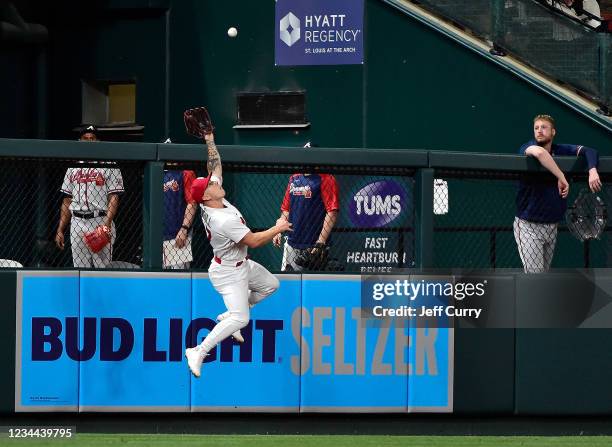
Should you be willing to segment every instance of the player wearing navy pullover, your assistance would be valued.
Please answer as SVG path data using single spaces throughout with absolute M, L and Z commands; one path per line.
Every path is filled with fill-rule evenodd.
M 304 269 L 294 262 L 302 250 L 321 250 L 322 246 L 331 244 L 331 232 L 335 224 L 339 207 L 338 188 L 335 176 L 328 174 L 309 174 L 299 173 L 291 176 L 289 180 L 281 207 L 281 216 L 290 221 L 293 226 L 293 232 L 289 233 L 284 248 L 281 270 L 285 271 L 289 267 L 297 272 Z M 280 234 L 273 239 L 273 244 L 280 248 L 281 242 Z M 310 147 L 309 143 L 304 147 Z
M 196 177 L 195 172 L 190 170 L 166 170 L 164 174 L 163 186 L 164 194 L 164 231 L 163 254 L 163 269 L 189 269 L 193 259 L 191 243 L 192 238 L 191 229 L 197 209 L 196 201 L 191 196 L 191 186 Z
M 569 191 L 569 185 L 564 175 L 552 157 L 559 156 L 585 156 L 588 165 L 589 179 L 589 186 L 592 192 L 600 191 L 602 185 L 597 171 L 598 155 L 596 150 L 585 146 L 553 143 L 556 132 L 554 119 L 547 115 L 537 115 L 534 120 L 534 139 L 521 146 L 518 153 L 536 158 L 550 173 L 537 173 L 528 175 L 520 182 L 516 200 L 517 211 L 514 223 L 514 234 L 520 256 L 526 273 L 538 273 L 547 271 L 550 267 L 553 257 L 557 234 L 557 224 L 564 216 L 567 206 L 567 198 Z

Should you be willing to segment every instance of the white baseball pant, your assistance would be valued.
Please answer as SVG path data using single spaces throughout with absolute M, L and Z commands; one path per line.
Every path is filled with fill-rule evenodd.
M 536 223 L 527 221 L 516 217 L 513 226 L 515 238 L 521 260 L 523 264 L 525 273 L 542 273 L 548 271 L 552 262 L 557 236 L 557 223 Z
M 102 250 L 97 253 L 93 253 L 86 244 L 83 239 L 84 234 L 94 230 L 97 227 L 104 224 L 104 216 L 87 219 L 77 217 L 73 215 L 71 219 L 70 232 L 72 257 L 73 259 L 73 266 L 77 268 L 105 268 L 112 260 L 112 247 L 114 243 L 116 235 L 114 222 L 111 227 L 111 242 L 105 246 Z
M 238 267 L 220 265 L 213 261 L 209 270 L 209 278 L 216 291 L 220 293 L 229 312 L 229 316 L 218 322 L 201 344 L 206 354 L 219 343 L 248 324 L 250 317 L 250 306 L 255 305 L 276 291 L 279 286 L 279 280 L 261 265 L 251 260 L 247 260 Z

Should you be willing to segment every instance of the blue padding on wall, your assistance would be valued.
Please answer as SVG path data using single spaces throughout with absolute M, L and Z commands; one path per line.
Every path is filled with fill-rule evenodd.
M 151 407 L 164 411 L 189 411 L 190 403 L 189 373 L 186 369 L 183 355 L 185 334 L 191 315 L 191 275 L 187 273 L 160 274 L 146 273 L 112 273 L 84 272 L 81 276 L 81 317 L 89 319 L 84 326 L 96 324 L 97 348 L 94 356 L 81 362 L 79 406 L 81 411 L 109 411 L 116 410 L 145 411 Z
M 302 333 L 302 344 L 303 362 L 301 388 L 301 412 L 407 412 L 408 380 L 406 370 L 395 360 L 403 347 L 407 347 L 407 329 L 364 327 L 360 315 L 360 276 L 321 277 L 306 276 L 302 283 L 303 310 Z M 397 336 L 403 339 L 396 343 Z
M 199 343 L 214 326 L 216 316 L 226 310 L 223 300 L 212 286 L 206 274 L 124 272 L 76 272 L 19 272 L 17 292 L 16 411 L 152 411 L 367 412 L 452 411 L 452 331 L 438 328 L 437 332 L 392 326 L 380 327 L 366 324 L 360 317 L 360 276 L 281 275 L 279 290 L 252 308 L 249 325 L 241 330 L 246 341 L 241 346 L 229 338 L 215 348 L 203 366 L 201 379 L 191 377 L 183 356 L 185 347 Z
M 78 411 L 78 389 L 79 363 L 71 359 L 66 352 L 66 322 L 76 320 L 79 315 L 79 272 L 18 272 L 16 339 L 16 392 L 15 411 Z
M 300 348 L 299 343 L 301 288 L 299 275 L 282 275 L 278 291 L 251 309 L 251 322 L 241 332 L 245 339 L 245 344 L 236 343 L 231 336 L 213 350 L 202 367 L 201 379 L 192 378 L 192 411 L 241 411 L 297 412 L 299 407 L 299 370 L 294 370 L 290 365 L 299 365 Z M 193 287 L 193 320 L 199 319 L 201 328 L 195 335 L 198 344 L 210 330 L 217 315 L 226 310 L 223 300 L 213 288 L 206 275 L 194 274 Z
M 454 344 L 453 340 L 454 330 L 446 328 L 418 328 L 410 327 L 410 346 L 408 350 L 409 366 L 409 385 L 408 402 L 409 412 L 453 412 L 453 350 Z

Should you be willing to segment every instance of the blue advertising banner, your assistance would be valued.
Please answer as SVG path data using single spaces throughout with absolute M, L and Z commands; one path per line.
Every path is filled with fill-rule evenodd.
M 409 375 L 408 412 L 452 412 L 453 406 L 453 373 L 454 333 L 452 328 L 418 328 L 410 327 L 409 338 L 414 341 L 408 351 Z
M 161 411 L 190 411 L 190 374 L 186 371 L 184 359 L 184 343 L 191 318 L 191 275 L 187 273 L 134 273 L 82 272 L 80 284 L 80 342 L 79 411 L 146 411 L 152 407 Z
M 386 327 L 382 328 L 367 327 L 361 317 L 360 294 L 360 276 L 343 276 L 322 278 L 314 275 L 305 275 L 302 285 L 303 306 L 302 311 L 302 377 L 301 412 L 407 412 L 408 387 L 406 358 L 408 343 L 407 329 Z
M 275 65 L 286 66 L 359 64 L 363 63 L 363 32 L 364 0 L 276 0 L 275 19 Z
M 310 411 L 365 412 L 452 411 L 452 330 L 415 329 L 391 324 L 384 327 L 368 326 L 361 318 L 360 276 L 282 275 L 278 292 L 252 308 L 249 325 L 241 330 L 246 342 L 241 345 L 229 338 L 216 347 L 206 359 L 200 380 L 191 376 L 183 356 L 185 347 L 199 343 L 214 326 L 217 315 L 226 310 L 222 299 L 212 286 L 206 274 L 124 272 L 18 272 L 15 411 L 241 411 L 286 412 Z
M 15 411 L 78 411 L 78 383 L 79 365 L 75 350 L 76 325 L 79 314 L 79 272 L 25 272 L 17 271 L 15 387 Z
M 191 398 L 192 411 L 241 411 L 298 412 L 299 406 L 300 376 L 293 373 L 290 364 L 299 363 L 300 351 L 299 338 L 293 335 L 299 332 L 300 324 L 301 283 L 299 275 L 283 275 L 280 288 L 273 294 L 251 309 L 251 321 L 241 332 L 245 340 L 244 344 L 236 343 L 232 337 L 225 340 L 212 351 L 202 367 L 202 376 L 199 380 L 192 377 Z M 223 301 L 213 288 L 206 274 L 193 274 L 193 321 L 198 323 L 193 329 L 193 339 L 190 344 L 200 343 L 214 325 L 216 316 L 226 311 Z
M 431 329 L 413 328 L 400 319 L 388 320 L 384 323 L 366 319 L 362 311 L 360 295 L 361 276 L 303 275 L 302 288 L 302 361 L 301 400 L 300 411 L 305 412 L 452 412 L 452 379 L 453 375 L 452 330 L 444 328 Z

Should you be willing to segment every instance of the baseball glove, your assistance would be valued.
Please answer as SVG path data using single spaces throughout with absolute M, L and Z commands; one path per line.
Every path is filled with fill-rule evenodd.
M 317 243 L 314 247 L 302 250 L 295 258 L 295 263 L 306 270 L 321 271 L 327 270 L 326 269 L 329 257 L 329 248 L 322 243 Z
M 209 113 L 205 107 L 196 107 L 198 108 L 189 109 L 184 112 L 184 121 L 187 133 L 197 138 L 204 138 L 204 135 L 212 133 L 214 129 Z
M 111 233 L 109 227 L 102 225 L 97 227 L 92 231 L 84 234 L 83 238 L 85 243 L 93 253 L 97 253 L 103 249 L 111 240 Z
M 568 207 L 566 214 L 566 220 L 568 228 L 571 232 L 579 241 L 583 241 L 593 239 L 599 239 L 607 224 L 607 208 L 603 200 L 597 195 L 584 188 L 579 194 L 572 206 Z

